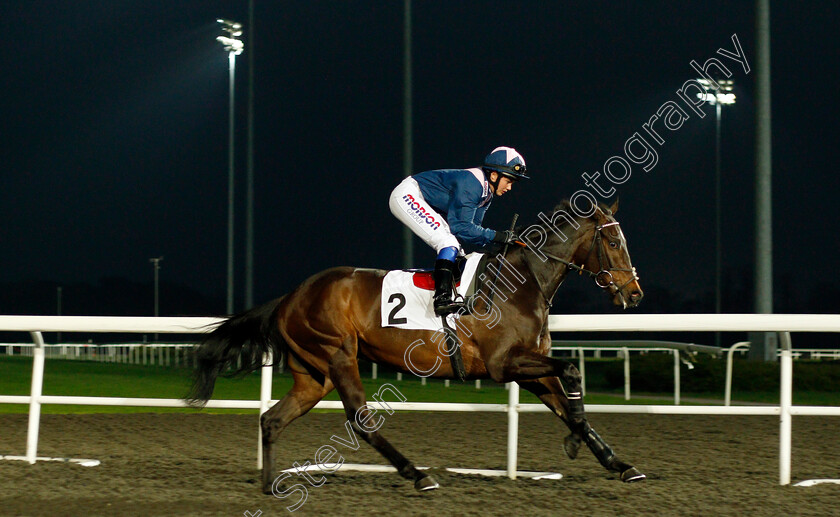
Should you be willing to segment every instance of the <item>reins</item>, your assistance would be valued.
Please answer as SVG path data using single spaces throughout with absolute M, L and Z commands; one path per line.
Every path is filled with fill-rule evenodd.
M 581 274 L 585 273 L 592 277 L 599 288 L 610 289 L 612 293 L 616 291 L 626 305 L 622 291 L 630 282 L 638 279 L 634 268 L 612 268 L 609 259 L 604 253 L 602 242 L 603 238 L 600 232 L 607 227 L 620 225 L 616 220 L 602 225 L 597 225 L 594 232 L 593 239 L 586 257 L 582 262 L 584 265 L 597 246 L 598 252 L 598 263 L 599 271 L 596 273 L 557 256 L 544 250 L 538 250 L 541 254 L 553 260 L 561 263 Z M 535 280 L 540 292 L 543 296 L 548 308 L 551 308 L 553 298 L 559 288 L 559 284 L 550 297 L 546 294 L 546 290 L 528 259 L 527 255 L 523 255 L 523 259 L 531 275 Z M 621 286 L 616 286 L 612 275 L 614 271 L 632 272 L 631 278 Z M 521 242 L 523 247 L 536 253 L 531 247 Z M 599 279 L 602 275 L 607 279 L 603 282 Z M 605 262 L 608 268 L 604 268 Z

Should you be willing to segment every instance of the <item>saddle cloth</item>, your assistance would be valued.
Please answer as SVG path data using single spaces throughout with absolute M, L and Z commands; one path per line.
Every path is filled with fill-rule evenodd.
M 434 283 L 431 277 L 431 272 L 425 271 L 395 270 L 387 273 L 383 280 L 381 302 L 381 327 L 393 327 L 405 329 L 430 330 L 437 330 L 441 328 L 440 317 L 435 315 L 433 307 Z M 477 268 L 484 254 L 472 253 L 466 256 L 466 263 L 456 290 L 465 298 L 472 293 Z M 457 313 L 448 318 L 458 317 Z

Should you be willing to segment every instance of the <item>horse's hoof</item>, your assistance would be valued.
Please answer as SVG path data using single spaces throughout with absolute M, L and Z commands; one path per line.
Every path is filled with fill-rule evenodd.
M 620 473 L 620 477 L 623 482 L 628 483 L 636 482 L 645 480 L 647 477 L 634 467 L 632 467 Z
M 582 442 L 579 436 L 573 433 L 565 437 L 564 442 L 564 448 L 565 452 L 570 459 L 575 459 L 581 446 Z
M 436 480 L 431 476 L 425 476 L 420 478 L 415 481 L 415 489 L 419 491 L 425 491 L 437 489 L 440 486 Z

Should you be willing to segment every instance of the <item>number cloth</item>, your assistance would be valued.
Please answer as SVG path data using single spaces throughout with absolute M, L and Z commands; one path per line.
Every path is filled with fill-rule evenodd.
M 381 327 L 394 327 L 406 329 L 437 330 L 441 328 L 440 317 L 435 316 L 432 302 L 434 292 L 415 286 L 413 280 L 414 271 L 395 270 L 387 273 L 383 280 L 381 303 Z M 483 254 L 479 253 L 471 253 L 465 258 L 467 259 L 457 292 L 465 298 L 470 292 L 476 271 Z M 458 318 L 457 314 L 448 316 Z

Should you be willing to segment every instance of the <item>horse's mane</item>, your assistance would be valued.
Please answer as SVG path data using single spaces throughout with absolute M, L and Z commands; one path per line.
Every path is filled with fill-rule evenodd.
M 573 209 L 569 199 L 564 199 L 557 205 L 556 205 L 550 214 L 545 214 L 547 218 L 553 221 L 557 229 L 561 229 L 570 225 L 570 222 L 564 217 L 560 217 L 555 220 L 555 215 L 559 212 L 566 212 L 572 219 L 579 220 L 588 219 L 594 217 L 595 213 L 588 217 L 578 216 Z M 536 222 L 530 225 L 524 226 L 517 226 L 516 233 L 519 234 L 536 225 L 540 227 L 544 230 L 548 230 L 549 224 L 545 219 L 538 218 Z M 612 212 L 608 206 L 599 202 L 597 206 L 606 216 L 611 216 Z

